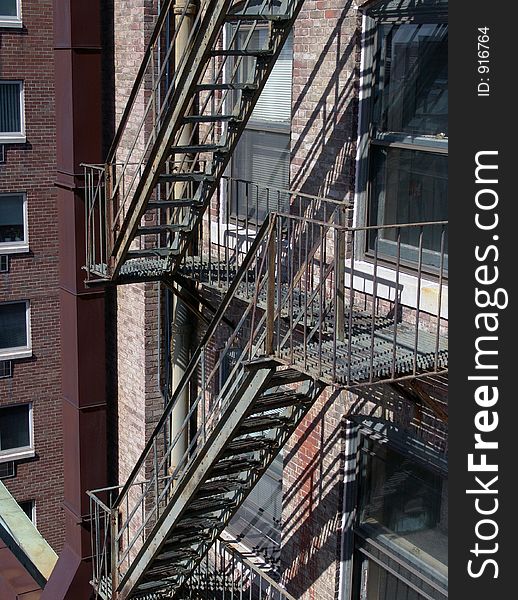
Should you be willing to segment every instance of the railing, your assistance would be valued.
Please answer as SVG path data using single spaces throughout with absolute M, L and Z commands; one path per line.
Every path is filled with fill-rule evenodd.
M 251 561 L 246 558 L 230 544 L 220 538 L 216 540 L 203 560 L 191 575 L 178 594 L 179 599 L 186 600 L 218 597 L 224 600 L 242 599 L 253 600 L 296 600 L 263 570 Z
M 225 166 L 219 159 L 209 160 L 204 154 L 162 155 L 159 151 L 160 143 L 167 138 L 167 146 L 224 143 L 233 126 L 250 115 L 253 106 L 241 101 L 252 91 L 242 88 L 244 82 L 253 84 L 257 68 L 256 59 L 248 56 L 208 55 L 207 50 L 224 47 L 238 51 L 270 49 L 278 36 L 274 24 L 259 47 L 255 34 L 267 22 L 232 20 L 232 27 L 225 34 L 221 25 L 231 14 L 232 0 L 201 0 L 194 13 L 194 5 L 186 0 L 179 12 L 173 0 L 167 0 L 163 4 L 107 158 L 101 178 L 105 186 L 104 197 L 93 188 L 89 195 L 94 202 L 104 201 L 104 206 L 92 205 L 89 212 L 102 213 L 105 219 L 96 232 L 97 242 L 105 245 L 101 253 L 108 258 L 115 254 L 129 217 L 134 215 L 141 182 L 149 176 L 154 182 L 159 173 L 209 173 L 218 177 Z M 251 0 L 236 4 L 236 12 L 293 17 L 301 6 L 301 0 L 285 0 L 279 4 L 265 0 L 258 6 L 251 5 Z M 168 200 L 184 196 L 184 187 L 164 182 L 155 188 L 156 198 Z M 197 115 L 195 120 L 184 122 L 183 115 Z M 109 261 L 104 268 L 105 273 L 111 271 Z M 201 89 L 195 87 L 197 83 L 206 86 Z M 212 84 L 222 85 L 217 90 Z M 240 84 L 232 90 L 231 84 Z M 205 52 L 202 62 L 200 52 Z M 174 128 L 168 127 L 174 121 Z
M 131 568 L 132 561 L 144 544 L 190 467 L 204 449 L 208 437 L 218 424 L 234 394 L 246 377 L 245 363 L 256 357 L 274 357 L 331 384 L 350 387 L 444 371 L 447 367 L 447 347 L 444 335 L 446 325 L 447 223 L 441 222 L 352 228 L 294 214 L 272 213 L 246 245 L 247 251 L 240 254 L 236 270 L 223 287 L 224 297 L 131 475 L 112 503 L 93 496 L 101 523 L 109 524 L 110 532 L 95 532 L 95 540 L 105 541 L 98 562 L 98 574 L 104 575 L 109 563 L 110 579 L 115 590 Z M 235 298 L 247 300 L 238 323 L 230 330 L 222 319 Z M 172 433 L 171 424 L 178 409 L 182 417 L 181 426 Z M 190 434 L 193 421 L 197 424 L 196 433 Z M 229 359 L 231 351 L 233 368 L 229 374 Z M 185 395 L 191 397 L 186 406 Z
M 243 262 L 214 318 L 203 337 L 161 418 L 128 480 L 116 497 L 102 499 L 97 492 L 90 492 L 99 525 L 109 524 L 109 530 L 94 532 L 95 546 L 99 558 L 95 561 L 94 586 L 98 589 L 105 585 L 106 570 L 109 563 L 109 580 L 114 590 L 119 586 L 137 553 L 163 512 L 177 486 L 181 484 L 189 468 L 198 457 L 208 437 L 217 425 L 228 403 L 232 399 L 234 390 L 242 384 L 245 374 L 239 361 L 229 378 L 223 382 L 223 373 L 227 368 L 225 361 L 229 350 L 249 340 L 242 357 L 247 357 L 254 353 L 249 334 L 249 324 L 253 304 L 249 306 L 232 332 L 228 332 L 228 326 L 222 323 L 222 318 L 234 297 L 234 292 L 243 281 L 247 272 L 256 269 L 261 272 L 274 221 L 263 224 L 250 248 L 247 260 Z M 181 418 L 181 423 L 176 431 L 171 432 L 172 421 L 184 398 L 193 385 L 199 390 Z M 184 445 L 194 418 L 199 427 Z M 220 357 L 215 362 L 214 354 L 222 347 Z

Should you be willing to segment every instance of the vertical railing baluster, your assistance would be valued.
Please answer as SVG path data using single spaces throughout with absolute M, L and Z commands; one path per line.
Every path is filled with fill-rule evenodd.
M 439 268 L 438 292 L 437 311 L 437 318 L 436 333 L 435 346 L 434 369 L 437 372 L 439 368 L 438 359 L 439 353 L 440 331 L 441 321 L 442 299 L 444 268 L 445 248 L 445 227 L 443 223 L 441 227 L 440 263 Z
M 417 374 L 417 358 L 418 354 L 419 332 L 420 315 L 421 293 L 422 269 L 423 236 L 423 226 L 419 226 L 419 239 L 417 285 L 416 299 L 415 336 L 414 343 L 413 366 L 413 374 Z
M 352 350 L 353 328 L 354 295 L 354 283 L 355 261 L 356 235 L 356 231 L 351 229 L 351 252 L 350 271 L 349 294 L 348 321 L 347 357 L 347 385 L 351 385 L 352 365 Z
M 369 358 L 369 381 L 372 382 L 374 374 L 373 372 L 374 356 L 375 325 L 376 321 L 376 309 L 378 300 L 377 293 L 378 264 L 379 235 L 377 229 L 375 233 L 374 252 L 373 275 L 373 289 L 372 298 L 371 321 L 371 338 Z
M 395 277 L 395 296 L 394 300 L 393 337 L 392 367 L 391 372 L 392 379 L 395 378 L 397 354 L 397 343 L 398 329 L 399 311 L 400 293 L 399 289 L 400 283 L 400 269 L 401 247 L 401 228 L 397 227 L 397 247 L 396 254 Z

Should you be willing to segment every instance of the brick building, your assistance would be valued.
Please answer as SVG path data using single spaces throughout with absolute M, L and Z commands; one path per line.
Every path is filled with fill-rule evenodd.
M 61 382 L 58 233 L 56 179 L 56 134 L 55 117 L 52 2 L 12 2 L 0 3 L 0 252 L 1 269 L 0 278 L 0 465 L 5 484 L 31 516 L 44 536 L 58 553 L 62 549 L 64 537 L 63 500 L 63 448 L 60 389 Z
M 447 2 L 440 0 L 307 0 L 303 2 L 175 3 L 140 0 L 106 0 L 103 7 L 102 104 L 105 165 L 86 168 L 87 246 L 85 261 L 90 290 L 106 289 L 107 454 L 109 491 L 92 494 L 92 522 L 82 524 L 95 537 L 94 586 L 101 597 L 110 597 L 106 581 L 119 587 L 122 597 L 162 590 L 182 599 L 238 593 L 283 599 L 397 600 L 447 597 L 447 342 L 447 170 Z M 104 510 L 106 503 L 120 515 L 115 524 Z M 118 541 L 116 549 L 102 546 L 107 534 Z M 43 598 L 59 589 L 52 576 Z M 208 18 L 220 9 L 224 15 L 215 23 Z M 107 223 L 97 229 L 98 211 Z

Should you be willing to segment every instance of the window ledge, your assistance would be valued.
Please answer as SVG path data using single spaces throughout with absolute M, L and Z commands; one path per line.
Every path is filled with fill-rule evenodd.
M 355 290 L 373 294 L 373 284 L 372 277 L 374 273 L 374 265 L 368 261 L 354 261 L 354 269 L 353 286 Z M 417 308 L 418 277 L 410 274 L 399 272 L 400 301 L 401 305 L 411 308 Z M 439 300 L 439 283 L 421 277 L 420 310 L 432 314 L 436 314 Z M 382 267 L 377 265 L 377 296 L 383 299 L 394 301 L 395 293 L 396 271 L 388 267 Z M 448 320 L 448 286 L 444 281 L 442 290 L 441 307 L 441 317 Z M 350 276 L 351 260 L 346 260 L 346 286 L 350 286 Z
M 32 352 L 32 348 L 10 348 L 6 349 L 0 350 L 0 360 L 4 361 L 7 360 L 13 360 L 32 357 L 33 353 Z
M 0 16 L 0 28 L 13 28 L 20 29 L 23 27 L 23 23 L 21 19 L 9 19 Z
M 17 254 L 28 253 L 30 250 L 28 243 L 20 242 L 15 242 L 11 243 L 9 242 L 0 243 L 0 255 L 13 254 Z
M 21 144 L 26 143 L 26 134 L 12 134 L 4 134 L 0 135 L 0 144 Z
M 15 449 L 11 452 L 5 451 L 9 453 L 4 454 L 0 454 L 0 463 L 15 461 L 30 458 L 34 458 L 36 455 L 35 451 L 32 447 L 27 449 Z

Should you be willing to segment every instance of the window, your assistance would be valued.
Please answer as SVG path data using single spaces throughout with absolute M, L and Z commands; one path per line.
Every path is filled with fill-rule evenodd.
M 231 214 L 262 222 L 270 211 L 288 208 L 289 199 L 287 194 L 279 191 L 289 189 L 290 154 L 290 137 L 292 86 L 293 42 L 290 34 L 273 68 L 233 155 L 231 170 L 232 178 L 253 182 L 257 186 L 248 186 L 246 193 L 243 186 L 235 186 L 231 192 Z M 235 49 L 261 49 L 265 47 L 269 29 L 259 25 L 252 31 L 241 24 L 235 38 Z M 237 81 L 241 82 L 252 81 L 255 65 L 255 58 L 246 58 L 241 60 Z M 249 7 L 250 12 L 260 12 L 257 8 Z M 247 207 L 242 200 L 245 196 L 248 200 Z M 263 188 L 272 188 L 269 192 Z
M 27 516 L 33 523 L 34 524 L 36 524 L 35 505 L 35 501 L 33 500 L 29 500 L 20 502 L 19 503 L 20 508 L 24 511 Z
M 0 80 L 0 144 L 13 143 L 25 143 L 24 103 L 23 83 L 19 81 L 14 81 Z
M 0 27 L 21 27 L 22 24 L 21 19 L 21 13 L 20 0 L 0 0 Z
M 25 194 L 19 193 L 14 194 L 0 194 L 0 254 L 5 254 L 28 251 L 27 201 Z
M 383 2 L 385 11 L 379 10 L 379 1 L 369 14 L 375 15 L 376 21 L 370 17 L 366 39 L 373 41 L 365 51 L 365 73 L 373 73 L 364 76 L 363 89 L 368 90 L 362 100 L 362 116 L 361 171 L 359 179 L 368 226 L 447 221 L 448 151 L 448 27 L 443 13 L 445 2 L 436 0 L 435 4 L 442 10 L 434 15 L 430 8 L 434 3 L 406 2 L 407 10 L 400 12 L 400 21 L 394 22 L 390 19 L 392 2 Z M 441 253 L 445 254 L 442 260 L 447 261 L 447 239 L 444 226 L 436 225 L 423 228 L 412 228 L 377 230 L 366 237 L 366 255 L 374 253 L 377 235 L 377 250 L 380 256 L 393 261 L 397 252 L 398 230 L 401 260 L 414 266 L 419 260 L 419 246 L 423 265 L 433 270 L 440 266 Z M 419 15 L 419 5 L 427 9 L 427 13 Z
M 28 357 L 32 355 L 30 336 L 30 320 L 29 303 L 26 301 L 18 302 L 0 303 L 0 360 L 4 360 Z
M 445 574 L 448 562 L 447 547 L 448 514 L 447 505 L 447 481 L 436 473 L 429 470 L 411 458 L 397 452 L 386 445 L 382 445 L 368 439 L 364 439 L 360 457 L 361 475 L 361 493 L 359 517 L 359 526 L 368 536 L 391 548 L 398 551 L 409 560 L 418 561 L 420 568 Z
M 33 439 L 32 414 L 32 406 L 28 404 L 0 408 L 0 462 L 2 462 L 34 456 Z

